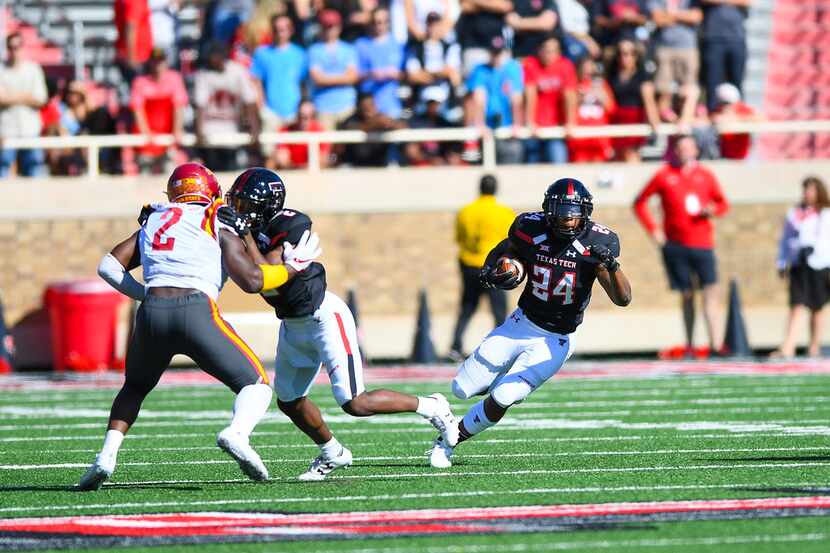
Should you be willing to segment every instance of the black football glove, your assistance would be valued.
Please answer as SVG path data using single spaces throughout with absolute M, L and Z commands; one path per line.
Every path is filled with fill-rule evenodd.
M 500 272 L 497 268 L 485 266 L 480 270 L 479 279 L 483 288 L 488 289 L 498 288 L 504 290 L 510 290 L 516 288 L 521 281 L 520 277 L 509 272 Z
M 246 218 L 240 215 L 229 205 L 222 205 L 217 211 L 217 217 L 220 222 L 232 228 L 240 238 L 244 238 L 250 231 L 250 226 Z
M 155 211 L 151 204 L 144 204 L 138 217 L 137 221 L 140 226 L 144 226 L 148 219 L 151 214 Z
M 486 289 L 491 289 L 496 288 L 494 284 L 490 279 L 490 275 L 492 268 L 486 265 L 480 269 L 478 277 L 481 288 Z
M 617 261 L 608 247 L 603 245 L 593 245 L 591 248 L 591 255 L 594 259 L 598 260 L 600 265 L 604 266 L 609 272 L 615 272 L 620 266 L 619 262 Z

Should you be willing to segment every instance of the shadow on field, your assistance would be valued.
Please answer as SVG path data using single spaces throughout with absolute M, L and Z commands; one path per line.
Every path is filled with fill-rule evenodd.
M 774 493 L 795 494 L 816 495 L 830 495 L 830 487 L 736 487 L 732 489 L 738 491 L 757 492 Z
M 705 461 L 727 461 L 764 462 L 787 461 L 803 461 L 807 462 L 812 461 L 823 461 L 830 462 L 830 455 L 826 454 L 821 454 L 819 455 L 780 456 L 746 457 L 724 458 L 723 457 L 713 458 L 699 458 L 696 460 Z
M 59 491 L 66 491 L 68 492 L 75 491 L 75 485 L 68 486 L 46 485 L 39 486 L 37 485 L 26 485 L 24 486 L 0 486 L 0 492 L 33 491 L 46 491 L 50 492 Z
M 162 490 L 185 491 L 201 491 L 203 488 L 195 486 L 167 485 L 161 484 L 157 485 L 147 484 L 105 484 L 103 490 L 114 489 L 139 490 Z M 66 485 L 62 486 L 58 485 L 26 485 L 24 486 L 0 486 L 0 493 L 5 492 L 80 492 L 75 485 Z

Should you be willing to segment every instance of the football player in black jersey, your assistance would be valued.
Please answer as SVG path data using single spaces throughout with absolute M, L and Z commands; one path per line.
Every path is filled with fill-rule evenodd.
M 322 364 L 326 366 L 335 399 L 346 413 L 359 417 L 385 413 L 415 412 L 427 419 L 441 434 L 444 441 L 455 444 L 458 438 L 458 426 L 445 397 L 440 394 L 418 397 L 387 390 L 366 391 L 363 382 L 363 370 L 354 318 L 346 304 L 336 295 L 326 290 L 326 274 L 322 263 L 313 262 L 307 269 L 273 293 L 263 294 L 264 299 L 273 307 L 281 320 L 275 365 L 278 406 L 292 421 L 320 447 L 321 452 L 304 474 L 300 475 L 300 480 L 323 480 L 332 470 L 352 464 L 352 453 L 337 441 L 324 421 L 318 408 L 307 396 Z M 265 259 L 282 259 L 312 227 L 311 218 L 298 211 L 284 209 L 285 185 L 275 172 L 261 168 L 254 168 L 241 173 L 225 197 L 231 209 L 220 210 L 220 219 L 236 228 L 248 246 L 249 254 L 255 262 L 265 263 Z
M 615 305 L 626 306 L 631 302 L 631 287 L 619 264 L 620 243 L 616 234 L 608 228 L 589 219 L 593 208 L 591 193 L 576 179 L 562 178 L 547 187 L 541 212 L 523 213 L 516 218 L 506 238 L 490 252 L 480 275 L 484 286 L 511 289 L 519 285 L 525 273 L 527 280 L 517 308 L 502 325 L 492 331 L 463 363 L 452 384 L 453 393 L 462 400 L 481 395 L 487 396 L 471 408 L 459 423 L 459 443 L 495 425 L 511 406 L 520 402 L 557 372 L 573 352 L 572 334 L 582 321 L 584 312 L 590 302 L 593 284 L 597 279 Z M 438 468 L 450 467 L 453 448 L 439 435 L 430 452 L 430 464 Z M 519 260 L 526 270 L 520 275 L 501 271 L 496 261 L 504 256 Z

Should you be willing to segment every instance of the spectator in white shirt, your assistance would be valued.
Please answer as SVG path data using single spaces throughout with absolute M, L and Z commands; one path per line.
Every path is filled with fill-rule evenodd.
M 12 138 L 32 138 L 40 135 L 42 124 L 39 110 L 48 100 L 46 84 L 42 68 L 36 63 L 22 59 L 23 39 L 19 33 L 9 34 L 6 42 L 7 54 L 6 62 L 0 68 L 0 140 Z M 23 149 L 19 151 L 5 147 L 0 153 L 0 178 L 9 175 L 12 165 L 17 161 L 17 173 L 24 176 L 41 176 L 45 174 L 44 155 L 41 149 Z
M 196 132 L 200 146 L 200 153 L 207 167 L 215 171 L 225 171 L 237 169 L 237 148 L 210 147 L 209 138 L 240 132 L 243 121 L 252 135 L 255 147 L 259 129 L 256 105 L 256 92 L 250 76 L 245 68 L 236 62 L 227 59 L 227 49 L 222 43 L 214 42 L 207 47 L 205 67 L 196 72 L 194 88 L 194 102 L 196 110 Z
M 413 41 L 408 49 L 405 65 L 408 80 L 415 88 L 420 112 L 425 106 L 427 98 L 443 98 L 441 110 L 448 99 L 452 99 L 454 90 L 461 82 L 461 51 L 459 45 L 442 38 L 444 32 L 442 16 L 436 12 L 431 12 L 426 17 L 426 39 L 422 41 Z
M 563 54 L 574 63 L 587 55 L 593 58 L 598 58 L 601 52 L 599 46 L 590 34 L 591 21 L 589 12 L 585 5 L 579 0 L 556 0 L 563 37 Z
M 830 299 L 830 202 L 826 186 L 817 176 L 806 177 L 802 184 L 803 194 L 801 203 L 788 211 L 780 242 L 777 264 L 781 276 L 789 278 L 790 310 L 783 343 L 771 356 L 782 358 L 793 357 L 795 353 L 797 328 L 804 312 L 810 310 L 810 340 L 807 350 L 809 357 L 819 357 L 824 324 L 823 309 Z

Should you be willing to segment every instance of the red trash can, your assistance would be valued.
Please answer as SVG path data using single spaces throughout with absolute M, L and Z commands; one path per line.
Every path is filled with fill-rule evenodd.
M 119 313 L 122 306 L 127 302 L 127 298 L 98 278 L 72 281 L 60 282 L 48 286 L 45 295 L 45 302 L 49 315 L 52 340 L 54 369 L 58 371 L 69 370 L 84 372 L 102 371 L 115 366 L 123 366 L 123 359 L 118 359 L 121 349 L 117 345 Z

